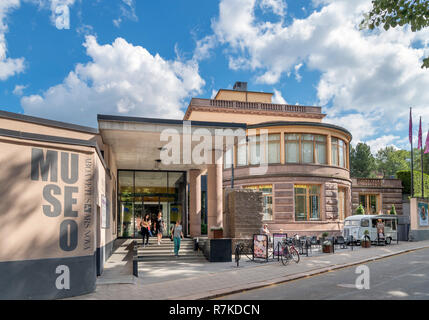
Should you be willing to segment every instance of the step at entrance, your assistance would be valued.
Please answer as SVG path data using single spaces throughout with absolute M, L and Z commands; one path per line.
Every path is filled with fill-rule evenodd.
M 194 243 L 193 239 L 188 238 L 182 239 L 179 252 L 179 257 L 174 257 L 174 242 L 167 238 L 163 238 L 160 245 L 158 245 L 157 240 L 154 236 L 149 239 L 149 245 L 142 246 L 142 240 L 140 239 L 137 240 L 137 254 L 139 263 L 147 261 L 171 261 L 172 259 L 177 260 L 189 262 L 207 262 L 207 260 L 201 251 L 194 251 Z

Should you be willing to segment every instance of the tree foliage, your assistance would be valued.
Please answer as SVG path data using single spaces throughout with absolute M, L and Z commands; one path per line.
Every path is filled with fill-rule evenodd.
M 387 31 L 390 27 L 394 28 L 398 26 L 410 25 L 412 31 L 414 32 L 429 26 L 429 0 L 372 0 L 372 10 L 364 16 L 361 26 L 371 29 L 381 26 Z M 422 68 L 429 68 L 429 58 L 425 58 L 423 61 Z
M 384 178 L 388 178 L 395 177 L 397 171 L 402 170 L 410 170 L 410 152 L 403 150 L 396 150 L 393 146 L 389 146 L 382 149 L 378 150 L 376 157 L 376 163 L 377 171 L 382 173 Z
M 351 148 L 350 158 L 351 166 L 351 176 L 354 177 L 361 178 L 370 177 L 374 177 L 374 171 L 376 167 L 375 159 L 370 150 L 370 146 L 364 143 L 358 143 L 355 148 Z

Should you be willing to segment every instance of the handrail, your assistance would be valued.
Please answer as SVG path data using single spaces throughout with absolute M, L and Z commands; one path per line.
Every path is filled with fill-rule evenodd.
M 190 105 L 200 107 L 216 107 L 229 109 L 246 110 L 257 110 L 266 111 L 281 112 L 302 113 L 306 113 L 321 114 L 321 107 L 313 106 L 292 105 L 286 104 L 278 104 L 255 102 L 249 102 L 237 101 L 223 100 L 192 98 L 190 104 Z

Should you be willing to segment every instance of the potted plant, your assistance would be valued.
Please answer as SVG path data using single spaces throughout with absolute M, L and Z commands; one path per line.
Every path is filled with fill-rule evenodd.
M 332 242 L 329 240 L 324 240 L 322 243 L 322 252 L 325 253 L 331 253 L 332 251 Z
M 371 242 L 369 236 L 369 232 L 370 231 L 366 230 L 365 229 L 364 234 L 361 241 L 361 246 L 364 248 L 369 248 L 371 246 Z
M 211 227 L 210 229 L 213 233 L 213 237 L 214 239 L 218 239 L 223 238 L 223 228 L 218 226 L 213 226 L 215 227 Z
M 390 212 L 391 215 L 396 215 L 397 214 L 396 211 L 394 204 L 393 204 L 391 209 Z
M 365 213 L 365 211 L 362 205 L 363 204 L 359 204 L 359 205 L 356 210 L 355 213 L 358 215 L 364 215 Z
M 322 245 L 325 240 L 325 238 L 327 238 L 329 234 L 328 232 L 323 232 L 321 236 L 320 242 Z

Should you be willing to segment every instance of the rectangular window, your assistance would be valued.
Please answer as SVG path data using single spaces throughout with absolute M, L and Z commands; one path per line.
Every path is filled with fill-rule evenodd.
M 299 137 L 301 137 L 297 134 L 285 134 L 285 150 L 286 156 L 285 158 L 287 163 L 298 163 L 299 161 Z
M 269 134 L 268 137 L 268 163 L 280 163 L 280 134 Z
M 339 147 L 339 166 L 343 167 L 345 166 L 344 151 L 344 142 L 341 140 L 339 140 L 338 149 Z
M 252 165 L 259 164 L 261 163 L 260 159 L 261 155 L 260 140 L 260 136 L 258 135 L 256 136 L 249 136 L 249 140 L 250 158 L 250 164 Z
M 263 195 L 264 207 L 264 213 L 263 220 L 272 220 L 273 218 L 273 202 L 272 189 L 272 185 L 256 185 L 252 186 L 248 186 L 242 187 L 246 189 L 251 189 L 261 191 Z
M 303 134 L 285 134 L 285 159 L 286 163 L 307 163 L 326 164 L 326 136 L 321 135 Z
M 301 151 L 302 159 L 301 159 L 303 163 L 313 163 L 313 146 L 314 148 L 313 141 L 313 136 L 309 134 L 303 134 L 301 137 Z
M 360 194 L 359 197 L 359 204 L 360 204 L 364 207 L 365 213 L 366 214 L 377 214 L 379 210 L 379 195 L 377 194 Z
M 295 185 L 294 188 L 295 210 L 295 221 L 301 221 L 320 220 L 320 186 L 316 185 Z
M 333 137 L 332 136 L 331 143 L 331 164 L 334 165 L 338 166 L 338 139 Z
M 315 162 L 319 164 L 326 164 L 326 136 L 317 135 L 316 137 L 315 135 Z
M 246 166 L 247 164 L 247 144 L 246 139 L 245 137 L 241 137 L 238 139 L 237 154 L 237 166 Z
M 345 168 L 347 166 L 346 162 L 347 156 L 346 152 L 347 148 L 346 144 L 343 140 L 333 137 L 331 139 L 331 159 L 332 165 L 340 166 Z
M 233 154 L 232 147 L 224 152 L 224 168 L 226 169 L 231 168 L 231 165 L 233 161 L 232 156 Z

